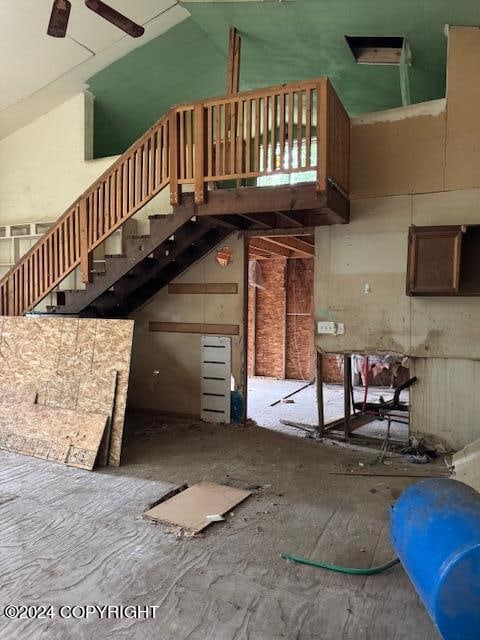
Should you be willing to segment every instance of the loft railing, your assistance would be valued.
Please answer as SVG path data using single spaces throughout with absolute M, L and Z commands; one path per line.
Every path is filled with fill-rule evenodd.
M 326 191 L 328 180 L 347 196 L 349 188 L 349 118 L 327 78 L 245 92 L 233 96 L 211 99 L 174 107 L 129 148 L 58 220 L 54 226 L 40 239 L 0 281 L 0 315 L 21 315 L 33 308 L 73 270 L 80 266 L 83 282 L 90 282 L 93 250 L 163 189 L 170 185 L 170 200 L 173 207 L 180 203 L 182 185 L 193 184 L 196 204 L 206 202 L 208 183 L 240 180 L 249 181 L 262 176 L 298 172 L 315 171 L 317 191 Z

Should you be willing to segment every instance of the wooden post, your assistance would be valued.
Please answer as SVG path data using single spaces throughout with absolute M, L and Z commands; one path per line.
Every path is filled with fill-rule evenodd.
M 350 430 L 351 414 L 351 393 L 352 375 L 351 356 L 345 354 L 344 359 L 344 430 L 345 440 L 348 441 L 350 436 L 351 428 Z
M 228 54 L 227 76 L 226 89 L 226 95 L 230 96 L 238 94 L 239 90 L 240 66 L 240 59 L 241 39 L 235 27 L 229 29 Z M 226 154 L 226 159 L 230 157 L 230 172 L 235 174 L 235 142 L 236 130 L 235 123 L 236 105 L 225 104 L 225 130 L 224 151 L 226 151 L 228 143 L 230 146 L 230 153 Z M 223 173 L 227 173 L 225 164 L 224 162 Z M 243 134 L 239 143 L 242 144 Z M 237 181 L 237 187 L 240 182 Z
M 324 434 L 324 429 L 325 425 L 324 420 L 324 410 L 323 387 L 323 357 L 321 353 L 316 349 L 316 381 L 318 421 L 318 428 L 317 426 L 318 435 L 322 437 Z
M 196 103 L 194 109 L 195 143 L 194 174 L 194 188 L 195 192 L 194 197 L 195 204 L 203 204 L 205 201 L 205 183 L 204 179 L 205 175 L 205 139 L 204 116 L 204 105 Z
M 317 175 L 316 188 L 317 192 L 325 192 L 327 188 L 327 173 L 328 169 L 327 165 L 328 147 L 329 143 L 328 138 L 328 79 L 322 79 L 317 85 L 316 89 L 317 93 L 317 121 L 316 128 L 317 150 Z
M 91 282 L 91 272 L 93 265 L 92 255 L 88 248 L 88 228 L 87 205 L 86 197 L 82 197 L 79 204 L 79 213 L 80 223 L 79 227 L 80 235 L 80 265 L 82 282 L 87 283 Z M 61 237 L 58 242 L 62 242 Z M 59 270 L 61 272 L 61 264 Z
M 227 80 L 226 87 L 226 92 L 227 96 L 234 95 L 239 92 L 240 62 L 241 40 L 236 28 L 230 28 L 229 32 L 228 55 Z
M 178 181 L 179 143 L 178 136 L 178 124 L 177 111 L 172 108 L 169 118 L 169 139 L 170 169 L 170 202 L 173 207 L 180 205 L 180 191 Z

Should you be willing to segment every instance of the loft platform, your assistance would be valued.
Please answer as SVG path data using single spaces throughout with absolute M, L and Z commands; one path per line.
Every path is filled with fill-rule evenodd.
M 79 268 L 85 289 L 58 293 L 56 305 L 50 307 L 49 312 L 121 315 L 130 312 L 205 254 L 235 228 L 247 232 L 257 230 L 311 229 L 318 225 L 343 224 L 349 221 L 349 155 L 350 121 L 328 78 L 319 78 L 175 106 L 129 148 L 102 176 L 93 183 L 0 281 L 0 315 L 21 315 L 33 309 L 73 271 Z M 150 217 L 151 235 L 126 240 L 126 255 L 107 256 L 104 273 L 95 272 L 93 262 L 93 251 L 164 189 L 169 189 L 173 212 Z

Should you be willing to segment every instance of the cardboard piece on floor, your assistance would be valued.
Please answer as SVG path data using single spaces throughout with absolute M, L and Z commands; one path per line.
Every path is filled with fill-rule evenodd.
M 200 532 L 213 522 L 206 517 L 212 514 L 223 515 L 251 495 L 250 491 L 217 484 L 206 481 L 202 481 L 177 494 L 145 512 L 145 518 L 180 527 L 196 533 Z
M 10 451 L 57 462 L 89 470 L 93 468 L 108 419 L 106 414 L 85 413 L 36 405 L 21 404 L 14 406 L 0 405 L 0 448 Z
M 109 464 L 119 465 L 120 459 L 129 374 L 134 322 L 130 320 L 120 320 L 56 317 L 0 317 L 0 348 L 2 356 L 0 360 L 0 383 L 11 387 L 30 386 L 35 389 L 38 381 L 47 380 L 56 375 L 66 378 L 82 379 L 86 376 L 118 372 L 111 432 L 111 444 L 109 454 Z
M 35 403 L 37 395 L 36 390 L 29 387 L 13 387 L 2 385 L 0 385 L 0 404 L 13 406 L 17 404 L 25 403 L 30 405 Z

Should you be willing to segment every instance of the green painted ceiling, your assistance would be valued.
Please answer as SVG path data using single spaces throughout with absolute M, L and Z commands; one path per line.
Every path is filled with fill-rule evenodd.
M 444 24 L 480 25 L 480 1 L 471 0 L 285 0 L 268 2 L 183 3 L 192 16 L 164 34 L 116 62 L 90 79 L 90 89 L 95 96 L 95 153 L 96 157 L 120 153 L 173 104 L 224 94 L 225 84 L 228 28 L 235 25 L 242 35 L 241 90 L 326 75 L 331 78 L 343 102 L 351 115 L 395 107 L 401 104 L 398 67 L 356 65 L 344 39 L 344 35 L 406 35 L 412 51 L 413 64 L 409 71 L 412 103 L 444 97 L 446 45 Z

